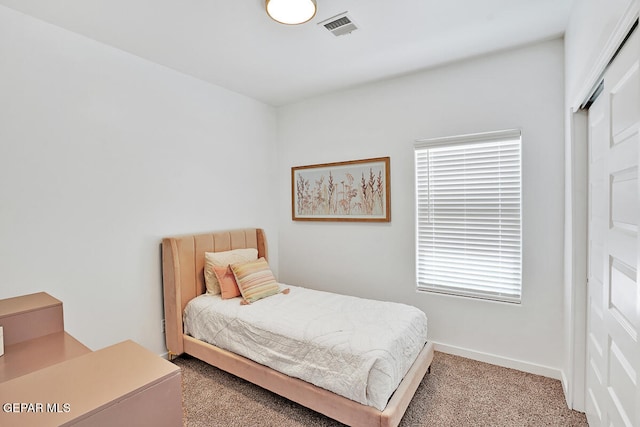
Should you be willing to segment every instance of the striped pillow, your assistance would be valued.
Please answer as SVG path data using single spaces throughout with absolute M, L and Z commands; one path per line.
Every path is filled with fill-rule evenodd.
M 276 294 L 280 292 L 280 288 L 273 275 L 265 258 L 261 257 L 258 260 L 230 265 L 236 280 L 239 289 L 245 303 L 251 303 L 260 299 Z

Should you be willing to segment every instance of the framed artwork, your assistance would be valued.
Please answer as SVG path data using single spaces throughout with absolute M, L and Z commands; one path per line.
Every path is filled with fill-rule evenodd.
M 292 219 L 303 221 L 345 221 L 390 222 L 390 157 L 377 158 L 292 167 L 291 171 L 292 201 Z

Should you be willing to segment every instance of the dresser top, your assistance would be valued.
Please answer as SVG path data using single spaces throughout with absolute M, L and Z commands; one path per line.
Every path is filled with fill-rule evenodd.
M 4 413 L 0 409 L 0 424 L 6 425 L 19 422 L 20 426 L 67 425 L 64 423 L 76 423 L 86 419 L 108 407 L 130 398 L 141 390 L 152 387 L 166 379 L 180 374 L 180 368 L 132 341 L 125 341 L 118 344 L 68 360 L 5 382 L 0 384 L 0 402 L 30 402 L 67 404 L 69 411 L 62 409 L 48 414 L 46 410 L 24 411 L 20 413 Z
M 14 315 L 19 313 L 23 313 L 48 307 L 62 304 L 61 301 L 44 292 L 30 294 L 4 299 L 0 299 L 0 318 L 10 315 Z

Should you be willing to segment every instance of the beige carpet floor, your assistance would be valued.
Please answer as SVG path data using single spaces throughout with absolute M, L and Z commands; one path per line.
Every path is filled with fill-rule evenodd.
M 559 381 L 438 352 L 436 352 L 431 372 L 425 376 L 400 424 L 406 427 L 453 426 L 588 426 L 584 414 L 567 409 L 561 385 Z M 196 359 L 188 357 L 180 357 L 173 361 L 182 368 L 183 386 L 184 423 L 186 427 L 223 426 L 271 426 L 275 427 L 338 426 L 342 424 L 224 372 Z

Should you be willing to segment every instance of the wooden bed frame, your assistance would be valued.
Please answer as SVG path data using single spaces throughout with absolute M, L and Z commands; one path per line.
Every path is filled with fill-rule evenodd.
M 259 257 L 267 257 L 267 246 L 263 230 L 253 228 L 164 238 L 162 242 L 162 256 L 166 342 L 170 359 L 184 353 L 188 354 L 302 405 L 351 426 L 367 426 L 394 427 L 398 425 L 425 374 L 429 371 L 434 354 L 433 343 L 427 343 L 390 399 L 384 411 L 364 405 L 298 379 L 283 374 L 243 357 L 183 334 L 183 311 L 188 301 L 206 292 L 204 277 L 204 252 L 219 252 L 242 248 L 257 248 Z

